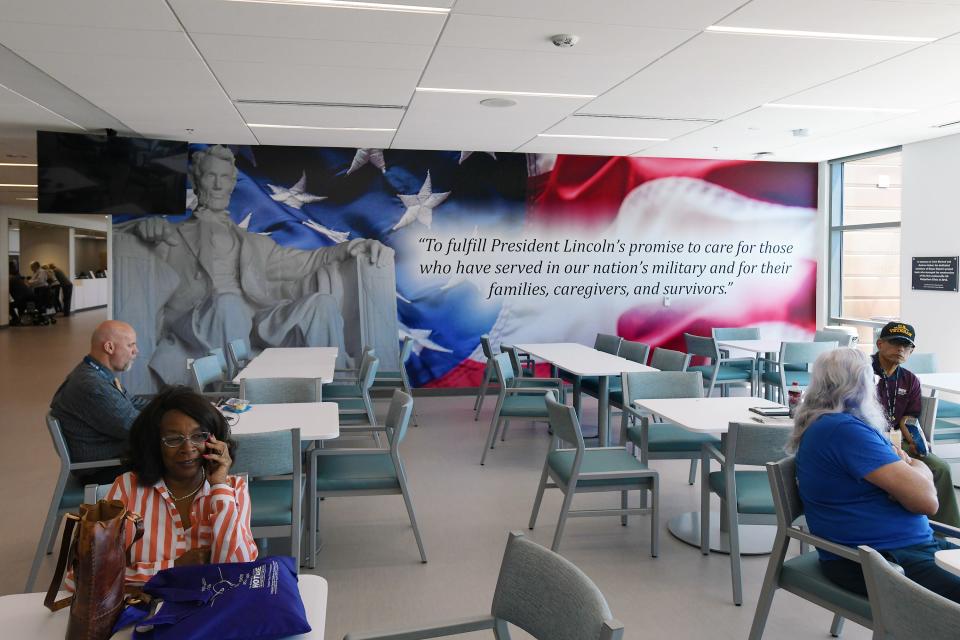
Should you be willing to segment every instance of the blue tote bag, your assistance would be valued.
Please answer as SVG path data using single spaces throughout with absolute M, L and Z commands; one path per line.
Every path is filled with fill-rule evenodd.
M 132 638 L 146 640 L 187 640 L 217 638 L 221 640 L 276 639 L 309 632 L 310 628 L 299 591 L 294 558 L 284 556 L 270 556 L 252 562 L 199 565 L 176 567 L 158 572 L 143 588 L 145 593 L 163 602 L 156 613 L 137 624 Z

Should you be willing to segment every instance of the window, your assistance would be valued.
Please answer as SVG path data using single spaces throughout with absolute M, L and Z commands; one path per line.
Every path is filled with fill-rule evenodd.
M 899 148 L 831 162 L 830 250 L 829 315 L 831 324 L 848 324 L 858 327 L 861 345 L 872 350 L 873 329 L 900 315 L 900 299 L 901 154 Z

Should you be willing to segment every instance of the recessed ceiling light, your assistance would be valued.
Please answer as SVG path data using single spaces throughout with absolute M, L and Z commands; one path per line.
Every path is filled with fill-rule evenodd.
M 502 98 L 489 98 L 480 101 L 480 104 L 487 107 L 498 108 L 502 108 L 515 106 L 517 102 L 513 100 Z
M 761 106 L 764 108 L 777 108 L 788 109 L 811 110 L 826 110 L 839 111 L 862 112 L 912 113 L 915 113 L 915 109 L 877 107 L 866 107 L 823 105 L 789 104 L 779 103 L 768 103 Z
M 396 128 L 376 128 L 354 127 L 327 127 L 299 125 L 267 124 L 256 123 L 247 123 L 247 127 L 256 128 L 296 129 L 307 130 L 336 131 L 369 132 L 395 132 Z
M 770 29 L 713 25 L 706 28 L 706 32 L 740 35 L 750 35 L 807 38 L 853 40 L 899 42 L 916 42 L 920 43 L 933 42 L 939 38 L 933 37 L 901 36 L 827 32 L 794 30 Z
M 35 197 L 19 197 L 21 198 L 16 198 L 16 200 L 27 201 L 36 201 L 39 199 Z
M 247 3 L 309 6 L 331 8 L 352 9 L 425 14 L 450 14 L 450 8 L 383 3 L 364 2 L 345 0 L 226 0 L 232 2 L 243 2 Z
M 592 99 L 598 96 L 591 94 L 579 94 L 540 92 L 471 89 L 446 88 L 424 87 L 417 87 L 416 92 L 440 93 L 500 95 L 537 97 L 566 98 L 571 98 Z
M 39 185 L 33 184 L 0 184 L 0 187 L 24 188 L 35 188 Z
M 614 140 L 652 141 L 668 141 L 670 138 L 642 137 L 618 136 L 596 135 L 564 134 L 538 134 L 537 137 L 552 138 L 587 139 Z
M 35 163 L 12 163 L 0 162 L 0 166 L 15 167 L 34 167 L 39 166 Z

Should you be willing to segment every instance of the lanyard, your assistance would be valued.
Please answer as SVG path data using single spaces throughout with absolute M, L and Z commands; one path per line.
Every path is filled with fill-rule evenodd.
M 126 395 L 118 379 L 113 375 L 112 371 L 107 370 L 103 365 L 88 355 L 84 357 L 84 362 L 90 366 L 103 378 L 110 383 L 112 387 L 119 391 L 121 394 Z
M 888 422 L 891 428 L 895 427 L 896 418 L 895 413 L 899 379 L 902 368 L 898 366 L 896 372 L 895 376 L 893 376 L 893 390 L 891 393 L 888 381 L 889 379 L 881 369 L 881 376 L 882 386 L 887 403 L 888 417 Z

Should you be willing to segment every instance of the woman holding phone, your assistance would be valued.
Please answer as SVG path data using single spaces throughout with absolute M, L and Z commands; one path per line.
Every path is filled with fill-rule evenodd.
M 127 509 L 143 516 L 144 536 L 132 546 L 126 577 L 127 583 L 144 583 L 160 570 L 174 566 L 207 562 L 245 562 L 257 559 L 257 549 L 250 530 L 250 500 L 245 478 L 229 475 L 234 445 L 224 418 L 206 399 L 186 387 L 174 387 L 161 392 L 143 409 L 131 428 L 129 456 L 126 462 L 130 471 L 118 477 L 105 497 L 122 501 Z

